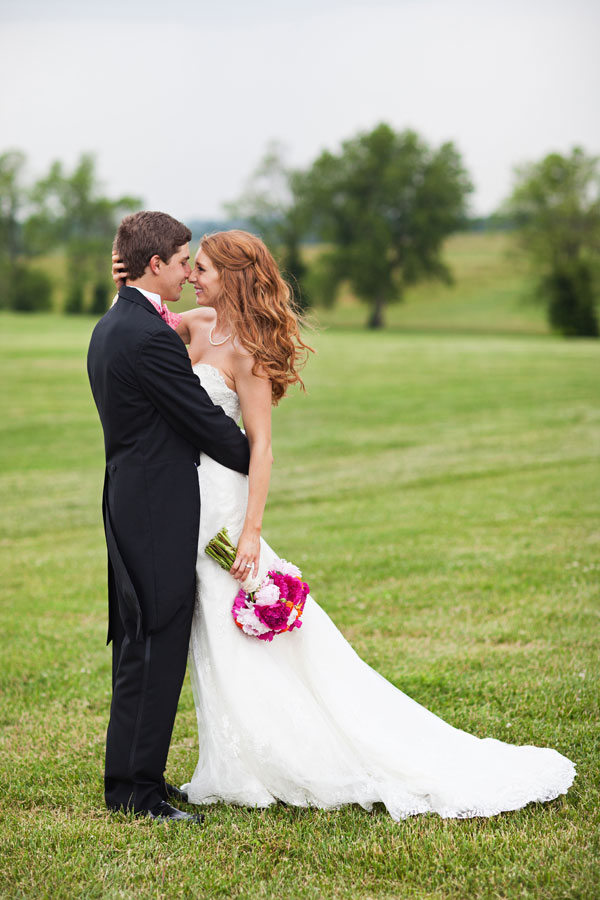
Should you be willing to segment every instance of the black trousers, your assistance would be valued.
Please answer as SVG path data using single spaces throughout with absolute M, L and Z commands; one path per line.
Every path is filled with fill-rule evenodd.
M 193 597 L 189 605 L 179 610 L 165 628 L 134 643 L 126 635 L 119 617 L 115 616 L 113 643 L 113 693 L 106 745 L 105 796 L 107 806 L 114 810 L 149 810 L 166 797 L 164 773 L 178 702 L 185 673 L 193 612 Z

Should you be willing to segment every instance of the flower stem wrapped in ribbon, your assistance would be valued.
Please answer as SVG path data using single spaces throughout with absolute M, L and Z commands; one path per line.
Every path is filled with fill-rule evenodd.
M 232 615 L 237 626 L 247 634 L 270 642 L 275 635 L 301 627 L 301 618 L 309 591 L 309 585 L 302 581 L 300 569 L 286 560 L 277 558 L 263 580 L 256 589 L 247 591 L 241 588 L 235 598 L 232 609 Z M 232 543 L 225 527 L 206 545 L 205 552 L 225 570 L 229 572 L 236 558 L 237 549 Z

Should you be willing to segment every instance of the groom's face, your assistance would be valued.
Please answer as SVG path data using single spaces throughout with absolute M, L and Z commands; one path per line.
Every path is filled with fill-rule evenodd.
M 163 301 L 175 301 L 179 300 L 182 288 L 187 281 L 191 271 L 189 263 L 190 256 L 189 251 L 189 245 L 186 243 L 178 248 L 167 263 L 161 261 L 158 273 L 159 281 L 156 286 Z

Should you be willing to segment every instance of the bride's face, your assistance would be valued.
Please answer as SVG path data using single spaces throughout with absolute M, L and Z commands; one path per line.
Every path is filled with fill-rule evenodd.
M 195 258 L 195 263 L 188 280 L 194 287 L 197 305 L 202 306 L 216 306 L 221 289 L 221 279 L 219 273 L 206 253 L 200 248 Z

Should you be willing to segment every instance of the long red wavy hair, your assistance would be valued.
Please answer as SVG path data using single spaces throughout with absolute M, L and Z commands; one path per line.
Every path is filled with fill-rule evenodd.
M 201 239 L 200 247 L 208 256 L 221 276 L 221 292 L 219 296 L 219 311 L 234 337 L 255 359 L 253 373 L 260 369 L 272 382 L 272 401 L 275 406 L 285 395 L 289 386 L 297 382 L 305 390 L 299 371 L 306 362 L 309 352 L 315 352 L 300 338 L 299 315 L 293 304 L 290 288 L 282 277 L 276 263 L 263 241 L 253 234 L 240 230 L 229 230 L 206 235 Z

